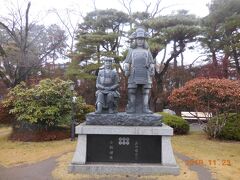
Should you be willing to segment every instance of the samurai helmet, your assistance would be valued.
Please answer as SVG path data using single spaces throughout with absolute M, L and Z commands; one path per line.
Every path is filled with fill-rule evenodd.
M 144 29 L 140 27 L 141 28 L 137 28 L 135 32 L 134 32 L 130 35 L 130 39 L 143 38 L 149 38 L 149 33 L 147 33 Z
M 100 59 L 104 62 L 109 62 L 113 63 L 114 61 L 114 59 L 110 57 L 103 57 Z

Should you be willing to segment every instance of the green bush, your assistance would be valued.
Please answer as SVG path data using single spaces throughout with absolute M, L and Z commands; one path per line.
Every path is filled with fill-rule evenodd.
M 37 85 L 30 87 L 28 87 L 25 83 L 21 83 L 14 88 L 9 92 L 3 106 L 11 108 L 10 113 L 14 114 L 17 120 L 15 124 L 17 129 L 23 129 L 27 130 L 36 129 L 47 129 L 56 127 L 60 125 L 68 125 L 70 121 L 71 117 L 71 109 L 72 93 L 69 87 L 71 82 L 72 81 L 65 81 L 58 79 L 44 79 Z M 76 110 L 81 113 L 82 111 L 80 108 L 84 102 L 82 98 L 78 96 L 76 104 Z M 76 95 L 76 93 L 73 94 Z
M 162 112 L 158 113 L 161 114 L 163 117 L 163 123 L 164 123 L 169 126 L 173 128 L 174 130 L 174 134 L 188 134 L 189 130 L 189 125 L 187 121 L 182 118 L 178 116 L 169 114 L 169 113 Z
M 78 112 L 76 116 L 77 116 L 76 118 L 78 123 L 81 123 L 85 121 L 85 116 L 87 113 L 94 112 L 95 110 L 95 106 L 87 104 L 82 104 L 81 107 L 81 111 Z
M 205 131 L 211 139 L 212 138 L 216 138 L 228 140 L 240 140 L 240 114 L 232 113 L 230 114 L 222 114 L 214 117 L 209 120 L 205 129 Z

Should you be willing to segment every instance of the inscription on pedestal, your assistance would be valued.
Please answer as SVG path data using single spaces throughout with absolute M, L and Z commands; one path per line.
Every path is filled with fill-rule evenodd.
M 124 135 L 87 135 L 87 162 L 111 162 L 134 163 L 161 163 L 161 136 L 144 136 L 128 135 L 130 136 Z

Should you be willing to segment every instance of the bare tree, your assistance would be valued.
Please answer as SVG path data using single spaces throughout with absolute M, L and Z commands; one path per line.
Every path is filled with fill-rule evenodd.
M 130 32 L 133 28 L 133 23 L 132 10 L 132 6 L 133 0 L 118 0 L 119 2 L 124 8 L 127 12 L 130 18 Z
M 81 20 L 84 17 L 82 13 L 78 11 L 72 9 L 66 8 L 61 14 L 57 9 L 53 9 L 49 11 L 53 13 L 58 17 L 58 18 L 63 26 L 67 33 L 68 39 L 68 44 L 67 42 L 68 49 L 70 54 L 73 53 L 74 49 L 74 41 L 75 41 L 78 29 L 78 25 L 79 25 Z M 95 6 L 95 3 L 94 4 Z
M 1 49 L 0 60 L 0 77 L 5 83 L 8 87 L 12 87 L 21 82 L 22 81 L 26 80 L 31 73 L 41 67 L 43 63 L 51 53 L 52 51 L 56 50 L 63 41 L 64 36 L 60 36 L 57 40 L 51 43 L 48 48 L 43 51 L 41 46 L 42 42 L 37 41 L 41 36 L 43 32 L 44 28 L 40 28 L 37 32 L 33 32 L 34 27 L 36 30 L 36 23 L 29 20 L 30 15 L 29 15 L 31 4 L 32 3 L 28 2 L 25 10 L 22 10 L 20 5 L 18 3 L 16 7 L 8 7 L 9 11 L 9 16 L 0 17 L 0 28 L 9 38 L 8 42 L 1 42 L 0 45 Z
M 92 0 L 93 5 L 95 12 L 97 10 L 96 1 L 97 0 Z
M 122 6 L 123 4 L 123 6 L 127 11 L 130 16 L 132 15 L 132 6 L 133 0 L 117 0 L 119 1 Z

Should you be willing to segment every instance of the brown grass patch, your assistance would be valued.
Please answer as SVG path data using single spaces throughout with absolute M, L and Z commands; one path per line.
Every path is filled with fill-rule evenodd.
M 229 141 L 209 140 L 204 133 L 196 132 L 189 135 L 178 136 L 174 136 L 172 140 L 174 151 L 176 151 L 190 157 L 195 160 L 203 160 L 204 166 L 208 167 L 211 171 L 214 179 L 222 180 L 229 179 L 238 179 L 240 172 L 240 142 L 234 141 Z M 226 163 L 227 160 L 231 164 Z
M 1 127 L 0 132 L 4 132 L 4 134 L 0 135 L 0 165 L 7 167 L 15 166 L 23 164 L 29 164 L 34 163 L 47 159 L 51 157 L 58 156 L 66 152 L 73 151 L 74 151 L 76 143 L 77 142 L 72 142 L 68 139 L 59 141 L 41 142 L 22 142 L 12 141 L 8 140 L 8 137 L 11 131 L 11 129 L 2 128 Z
M 5 135 L 7 135 L 11 132 L 12 128 L 10 126 L 6 125 L 0 124 L 0 136 Z

